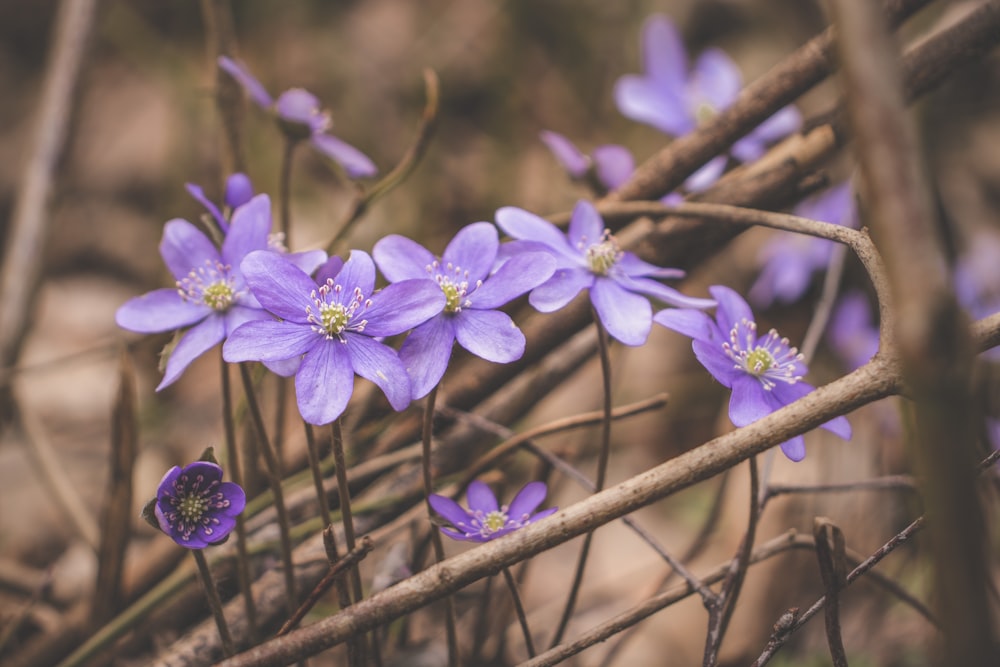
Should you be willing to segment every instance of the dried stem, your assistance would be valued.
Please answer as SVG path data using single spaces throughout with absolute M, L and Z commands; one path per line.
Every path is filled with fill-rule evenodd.
M 225 655 L 229 657 L 235 655 L 235 646 L 226 621 L 221 601 L 208 564 L 201 549 L 192 549 L 192 554 L 196 562 L 208 603 L 216 623 Z
M 516 581 L 510 572 L 509 568 L 503 567 L 502 571 L 513 601 L 515 612 L 524 637 L 526 649 L 530 658 L 535 657 L 535 650 L 529 626 L 528 627 L 527 619 L 517 587 Z
M 846 570 L 844 537 L 839 528 L 828 519 L 818 516 L 814 521 L 814 537 L 821 576 L 826 591 L 825 600 L 825 624 L 828 643 L 834 667 L 849 667 L 842 641 L 839 614 L 839 591 L 843 588 Z
M 351 498 L 346 469 L 346 460 L 342 427 L 339 418 L 331 423 L 332 445 L 340 504 L 340 509 L 344 532 L 346 547 L 348 551 L 353 551 L 356 547 L 356 541 L 353 517 L 351 506 Z M 353 595 L 353 599 L 355 603 L 362 599 L 362 587 L 360 573 L 356 566 L 351 568 L 350 573 Z

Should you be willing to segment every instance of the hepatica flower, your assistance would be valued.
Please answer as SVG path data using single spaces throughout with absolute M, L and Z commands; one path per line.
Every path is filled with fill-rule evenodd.
M 234 482 L 222 482 L 223 469 L 215 463 L 199 461 L 182 468 L 175 466 L 166 473 L 159 484 L 154 510 L 155 516 L 162 531 L 178 544 L 189 549 L 200 549 L 223 540 L 235 528 L 237 516 L 244 510 L 246 502 L 244 490 Z
M 869 362 L 879 348 L 879 330 L 872 320 L 872 314 L 867 297 L 861 291 L 853 291 L 844 295 L 838 303 L 832 315 L 828 336 L 831 347 L 852 371 Z
M 411 400 L 410 384 L 405 367 L 394 350 L 375 339 L 401 333 L 435 316 L 444 308 L 446 299 L 441 289 L 428 280 L 403 280 L 375 293 L 375 266 L 370 256 L 362 251 L 354 251 L 340 269 L 340 259 L 330 260 L 339 271 L 319 269 L 320 284 L 281 255 L 269 252 L 252 252 L 242 261 L 242 270 L 248 285 L 264 308 L 280 318 L 248 322 L 231 334 L 223 348 L 223 358 L 230 362 L 252 361 L 281 362 L 302 357 L 294 373 L 298 409 L 305 421 L 317 425 L 330 423 L 342 414 L 352 394 L 355 373 L 379 385 L 395 410 L 403 410 Z
M 169 357 L 158 391 L 172 384 L 193 360 L 224 339 L 241 324 L 250 320 L 270 318 L 247 288 L 239 264 L 249 252 L 268 248 L 271 222 L 269 197 L 259 194 L 235 211 L 221 247 L 217 247 L 203 232 L 186 220 L 175 219 L 166 223 L 159 251 L 176 282 L 176 287 L 160 289 L 129 300 L 116 311 L 116 322 L 122 328 L 141 333 L 159 333 L 190 327 L 181 337 Z M 311 270 L 325 258 L 325 252 L 299 254 L 295 259 Z
M 687 134 L 732 104 L 742 88 L 742 77 L 735 63 L 720 49 L 706 49 L 689 69 L 686 51 L 678 30 L 671 20 L 662 15 L 653 15 L 646 21 L 642 31 L 641 46 L 644 75 L 625 75 L 617 81 L 614 92 L 616 104 L 623 115 L 675 137 Z M 759 158 L 769 144 L 798 129 L 802 119 L 795 107 L 785 107 L 733 145 L 730 152 L 738 161 L 747 162 Z M 723 155 L 711 160 L 687 180 L 688 189 L 697 191 L 707 188 L 723 173 L 728 157 Z
M 763 269 L 748 294 L 751 302 L 760 307 L 767 307 L 776 301 L 782 303 L 793 303 L 803 296 L 808 288 L 815 272 L 827 270 L 835 242 L 807 235 L 784 232 L 779 234 L 762 248 L 761 257 Z M 848 181 L 807 199 L 794 209 L 795 215 L 819 221 L 852 227 L 856 227 L 856 214 L 852 189 Z
M 289 89 L 274 99 L 246 67 L 225 56 L 219 56 L 218 66 L 228 73 L 243 87 L 255 104 L 274 114 L 281 128 L 289 139 L 295 141 L 307 139 L 314 148 L 341 165 L 350 178 L 361 178 L 375 175 L 378 170 L 372 161 L 358 149 L 328 133 L 333 123 L 329 113 L 322 109 L 318 99 L 312 93 L 300 88 Z
M 551 278 L 530 293 L 529 302 L 541 312 L 552 312 L 565 306 L 582 290 L 587 289 L 592 303 L 601 323 L 612 337 L 627 345 L 638 346 L 646 342 L 652 323 L 652 311 L 647 294 L 675 307 L 708 308 L 716 305 L 712 300 L 688 297 L 652 278 L 683 278 L 683 271 L 657 267 L 640 259 L 632 253 L 621 250 L 616 240 L 604 226 L 603 220 L 592 204 L 582 200 L 574 207 L 567 235 L 549 222 L 523 209 L 508 206 L 497 211 L 496 220 L 501 229 L 514 238 L 531 242 L 526 248 L 546 247 L 556 259 L 556 270 Z
M 566 137 L 555 132 L 545 130 L 540 133 L 541 139 L 574 181 L 584 181 L 593 180 L 599 193 L 604 193 L 615 190 L 627 181 L 634 171 L 634 158 L 625 146 L 613 144 L 602 145 L 595 148 L 591 155 L 585 155 Z
M 245 174 L 238 172 L 231 175 L 226 182 L 223 204 L 226 210 L 230 212 L 250 201 L 254 194 L 251 181 Z M 204 206 L 215 221 L 223 233 L 227 232 L 229 227 L 228 218 L 220 208 L 206 196 L 201 186 L 188 182 L 185 187 L 191 196 Z
M 454 342 L 477 356 L 495 363 L 509 363 L 522 357 L 526 339 L 509 316 L 496 309 L 547 280 L 555 269 L 555 260 L 545 251 L 521 253 L 509 259 L 491 276 L 500 245 L 496 228 L 486 221 L 465 226 L 448 245 L 440 259 L 412 240 L 396 235 L 384 237 L 373 248 L 374 259 L 384 276 L 393 283 L 408 280 L 422 280 L 437 287 L 445 298 L 445 307 L 441 312 L 413 329 L 398 352 L 411 378 L 413 399 L 422 398 L 437 385 L 446 370 Z
M 436 494 L 429 495 L 430 506 L 451 525 L 441 527 L 441 532 L 456 540 L 479 542 L 490 541 L 555 513 L 558 508 L 550 508 L 532 514 L 545 499 L 547 488 L 543 482 L 530 482 L 519 491 L 509 505 L 500 506 L 495 495 L 485 483 L 477 480 L 470 483 L 466 492 L 469 509 L 465 509 L 449 498 Z
M 749 306 L 735 291 L 723 286 L 714 286 L 709 290 L 718 303 L 715 321 L 699 310 L 663 310 L 654 317 L 657 323 L 693 338 L 693 347 L 696 357 L 717 380 L 732 391 L 729 407 L 730 420 L 737 426 L 745 426 L 815 390 L 814 386 L 802 381 L 807 369 L 799 352 L 774 330 L 760 335 Z M 799 435 L 781 444 L 781 449 L 790 460 L 799 461 L 805 456 L 804 437 Z M 851 429 L 846 417 L 840 416 L 821 426 L 846 440 L 851 438 Z

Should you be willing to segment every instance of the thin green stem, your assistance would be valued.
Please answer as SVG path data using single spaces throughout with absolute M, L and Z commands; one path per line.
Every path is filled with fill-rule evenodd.
M 526 616 L 517 588 L 514 578 L 507 567 L 503 567 L 502 571 L 511 594 L 515 610 L 524 638 L 525 643 L 529 658 L 534 658 L 536 654 Z
M 598 351 L 601 364 L 603 385 L 603 413 L 600 448 L 595 481 L 595 493 L 602 491 L 605 485 L 607 469 L 610 456 L 610 440 L 612 416 L 611 387 L 611 369 L 608 336 L 593 305 L 591 309 L 598 336 Z M 561 618 L 551 643 L 551 648 L 560 644 L 573 613 L 581 585 L 593 536 L 592 530 L 585 535 L 568 598 Z
M 284 499 L 281 467 L 268 439 L 260 407 L 257 401 L 250 372 L 246 363 L 240 363 L 239 367 L 251 420 L 255 428 L 268 471 L 268 477 L 273 496 L 278 522 L 286 588 L 286 601 L 289 615 L 294 614 L 296 607 L 296 590 L 290 531 L 290 521 Z
M 226 657 L 232 657 L 235 653 L 235 646 L 224 615 L 222 604 L 209 567 L 202 550 L 193 548 L 192 553 L 195 559 L 207 598 L 209 606 L 214 616 Z
M 222 359 L 220 351 L 220 367 L 224 433 L 228 468 L 232 481 L 244 489 L 244 485 L 239 453 L 236 441 L 233 411 L 231 384 L 228 364 Z M 236 516 L 237 574 L 244 600 L 250 644 L 256 644 L 257 634 L 257 613 L 252 591 L 252 581 L 250 573 L 244 512 Z
M 434 414 L 438 386 L 436 385 L 427 396 L 422 431 L 422 466 L 426 508 L 430 519 L 433 520 L 433 511 L 430 504 L 430 496 L 433 492 L 433 474 L 431 461 Z M 448 661 L 449 667 L 458 667 L 460 657 L 457 640 L 456 617 L 454 602 L 452 596 L 446 596 L 444 601 L 446 606 L 446 630 L 448 649 Z M 441 535 L 432 522 L 431 527 L 431 537 L 437 563 L 445 559 L 444 549 Z

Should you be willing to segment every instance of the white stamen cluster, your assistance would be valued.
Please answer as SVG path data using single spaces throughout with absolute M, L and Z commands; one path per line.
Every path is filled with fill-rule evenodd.
M 312 330 L 328 339 L 338 338 L 342 342 L 347 342 L 341 334 L 346 330 L 361 333 L 367 324 L 367 320 L 353 321 L 359 309 L 364 310 L 371 306 L 371 299 L 366 299 L 359 288 L 355 288 L 352 298 L 346 305 L 336 302 L 330 303 L 328 298 L 331 293 L 338 295 L 343 291 L 343 286 L 334 283 L 332 279 L 328 279 L 326 283 L 310 293 L 315 309 L 308 305 L 306 309 L 308 323 L 312 324 Z
M 202 303 L 217 311 L 225 311 L 232 305 L 236 296 L 233 279 L 231 275 L 231 266 L 225 265 L 218 261 L 206 260 L 205 265 L 191 270 L 187 276 L 176 283 L 178 292 L 184 300 L 196 303 Z
M 445 267 L 441 266 L 440 261 L 436 260 L 425 268 L 433 276 L 446 298 L 445 312 L 458 313 L 464 308 L 470 307 L 473 303 L 467 297 L 470 292 L 482 286 L 482 280 L 477 281 L 474 287 L 470 291 L 469 272 L 449 263 Z
M 593 273 L 606 276 L 613 266 L 619 261 L 623 254 L 616 239 L 609 230 L 605 229 L 600 242 L 586 245 L 586 238 L 579 244 L 584 253 L 589 268 Z
M 757 339 L 757 328 L 755 323 L 744 318 L 732 328 L 729 335 L 730 340 L 722 345 L 724 351 L 735 363 L 735 367 L 757 378 L 766 390 L 772 390 L 779 381 L 790 385 L 802 380 L 802 376 L 797 374 L 797 364 L 804 359 L 796 348 L 791 346 L 788 339 L 781 337 L 773 328 L 759 343 Z

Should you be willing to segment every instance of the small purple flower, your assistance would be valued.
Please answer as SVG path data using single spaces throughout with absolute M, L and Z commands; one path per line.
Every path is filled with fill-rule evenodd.
M 159 251 L 176 282 L 176 287 L 159 289 L 127 301 L 116 311 L 116 322 L 122 328 L 141 333 L 161 333 L 189 327 L 170 354 L 158 391 L 172 384 L 193 360 L 226 338 L 240 325 L 250 320 L 271 319 L 248 289 L 239 267 L 243 258 L 250 252 L 269 248 L 271 221 L 269 197 L 262 194 L 236 209 L 220 249 L 199 229 L 184 219 L 175 219 L 166 223 Z M 325 252 L 315 251 L 294 256 L 294 260 L 310 271 L 325 259 Z
M 776 301 L 780 303 L 793 303 L 802 297 L 808 288 L 815 272 L 825 270 L 829 264 L 834 242 L 812 236 L 785 232 L 779 234 L 762 248 L 760 258 L 764 267 L 748 294 L 750 301 L 759 307 L 766 308 Z M 852 189 L 848 181 L 805 200 L 794 209 L 795 216 L 856 228 L 856 214 Z
M 832 316 L 828 335 L 831 347 L 852 371 L 869 362 L 879 348 L 879 330 L 873 323 L 868 299 L 860 290 L 845 294 L 837 305 Z
M 496 227 L 488 222 L 480 222 L 463 227 L 448 245 L 440 259 L 412 240 L 396 235 L 384 237 L 372 249 L 377 266 L 389 281 L 424 280 L 435 285 L 446 297 L 444 310 L 427 321 L 414 328 L 401 347 L 399 354 L 409 373 L 413 398 L 418 399 L 428 394 L 444 375 L 455 341 L 469 352 L 494 363 L 509 363 L 523 356 L 526 339 L 510 317 L 496 309 L 544 282 L 554 272 L 555 260 L 545 251 L 521 253 L 509 259 L 494 274 L 490 275 L 500 247 Z
M 182 468 L 175 466 L 166 473 L 159 484 L 154 511 L 161 530 L 178 544 L 188 549 L 200 549 L 225 539 L 236 525 L 236 516 L 242 512 L 247 501 L 243 488 L 232 482 L 222 482 L 223 470 L 218 464 L 199 460 Z
M 541 312 L 552 312 L 565 306 L 582 290 L 587 289 L 601 323 L 612 337 L 627 345 L 634 346 L 642 345 L 647 339 L 652 324 L 652 310 L 646 294 L 671 305 L 692 308 L 710 308 L 716 304 L 713 300 L 688 297 L 651 278 L 683 278 L 684 271 L 661 268 L 643 261 L 632 253 L 621 250 L 616 240 L 605 227 L 602 217 L 591 203 L 581 200 L 574 209 L 569 225 L 568 236 L 549 222 L 525 210 L 513 207 L 503 207 L 496 212 L 496 220 L 501 229 L 514 238 L 532 242 L 527 248 L 547 247 L 556 259 L 556 270 L 550 279 L 532 291 L 529 298 L 530 304 Z
M 555 513 L 558 508 L 551 508 L 532 514 L 543 501 L 547 493 L 546 484 L 538 481 L 528 483 L 517 493 L 510 505 L 499 506 L 496 496 L 485 483 L 477 480 L 470 483 L 466 492 L 470 510 L 466 510 L 448 497 L 435 494 L 429 495 L 429 503 L 434 510 L 452 526 L 440 528 L 442 533 L 456 540 L 479 542 L 490 541 Z
M 396 282 L 375 294 L 375 266 L 370 256 L 362 251 L 353 251 L 341 269 L 339 258 L 330 259 L 332 270 L 325 266 L 318 271 L 319 285 L 306 273 L 279 254 L 266 252 L 252 252 L 242 262 L 242 271 L 250 288 L 264 307 L 279 318 L 249 322 L 232 333 L 223 347 L 223 358 L 230 362 L 252 361 L 281 362 L 302 358 L 294 372 L 298 408 L 304 420 L 315 425 L 329 424 L 340 416 L 352 395 L 355 373 L 378 385 L 396 410 L 403 410 L 411 400 L 410 382 L 405 368 L 394 350 L 375 339 L 401 333 L 437 315 L 445 305 L 445 296 L 438 286 L 425 279 Z
M 244 89 L 258 106 L 275 114 L 281 128 L 291 140 L 308 139 L 314 148 L 342 166 L 350 178 L 360 178 L 374 176 L 378 170 L 374 163 L 359 150 L 327 132 L 332 125 L 329 113 L 323 110 L 317 98 L 310 92 L 297 88 L 286 90 L 275 100 L 245 66 L 225 56 L 219 56 L 218 66 L 232 76 Z
M 734 62 L 720 49 L 708 49 L 699 56 L 690 70 L 684 44 L 674 23 L 664 15 L 653 15 L 646 20 L 642 31 L 641 48 L 645 75 L 623 75 L 616 84 L 614 94 L 617 105 L 622 114 L 630 119 L 650 125 L 671 136 L 684 136 L 732 104 L 742 88 L 742 77 Z M 730 152 L 740 162 L 751 162 L 764 154 L 766 146 L 798 129 L 802 118 L 793 106 L 784 108 L 765 121 L 752 132 L 735 143 Z M 689 190 L 700 191 L 714 183 L 726 168 L 727 156 L 723 155 L 711 160 L 689 178 L 686 184 Z
M 566 137 L 555 132 L 545 130 L 540 133 L 541 139 L 574 181 L 586 181 L 591 177 L 602 192 L 615 190 L 627 181 L 634 171 L 635 166 L 633 157 L 626 147 L 614 144 L 603 145 L 596 147 L 590 156 L 585 155 Z
M 238 172 L 231 175 L 226 182 L 223 204 L 229 212 L 235 211 L 235 209 L 250 201 L 254 195 L 252 184 L 249 178 L 245 174 Z M 201 186 L 188 182 L 185 187 L 191 196 L 203 205 L 216 222 L 223 233 L 228 231 L 229 225 L 227 217 L 219 207 L 206 196 Z
M 710 373 L 723 385 L 732 389 L 729 410 L 730 419 L 737 426 L 745 426 L 815 390 L 814 386 L 802 381 L 807 369 L 796 349 L 773 329 L 759 336 L 750 306 L 734 291 L 725 286 L 712 286 L 709 291 L 718 302 L 715 320 L 698 310 L 663 310 L 653 318 L 657 323 L 692 338 L 695 355 Z M 805 456 L 804 437 L 799 435 L 781 444 L 781 449 L 790 460 L 799 461 Z M 821 426 L 846 440 L 851 438 L 851 429 L 846 417 L 839 416 Z

